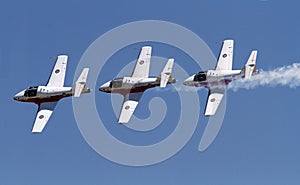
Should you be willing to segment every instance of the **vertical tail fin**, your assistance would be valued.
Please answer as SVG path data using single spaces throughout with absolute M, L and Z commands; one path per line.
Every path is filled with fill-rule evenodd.
M 171 76 L 173 66 L 174 60 L 173 58 L 170 58 L 164 68 L 160 76 L 161 77 L 160 80 L 160 87 L 162 88 L 166 87 L 167 84 Z
M 250 79 L 252 75 L 253 71 L 257 70 L 256 69 L 256 62 L 257 54 L 257 50 L 253 50 L 250 55 L 248 60 L 245 66 L 244 65 L 245 79 Z
M 74 97 L 79 97 L 81 94 L 84 88 L 85 87 L 86 87 L 87 76 L 89 71 L 89 68 L 84 68 L 78 79 L 75 84 L 73 88 L 74 88 Z

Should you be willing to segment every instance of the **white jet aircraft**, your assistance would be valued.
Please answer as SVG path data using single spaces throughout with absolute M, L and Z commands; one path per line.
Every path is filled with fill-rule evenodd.
M 209 94 L 206 105 L 205 116 L 211 116 L 215 114 L 218 107 L 226 90 L 226 87 L 231 81 L 242 78 L 249 79 L 254 74 L 259 73 L 256 69 L 256 63 L 257 51 L 255 50 L 252 51 L 248 60 L 242 70 L 232 70 L 233 50 L 234 40 L 225 40 L 223 43 L 222 49 L 219 55 L 218 61 L 215 70 L 210 70 L 198 73 L 186 79 L 183 84 L 189 86 L 204 87 L 209 89 Z
M 60 99 L 71 96 L 78 97 L 83 93 L 89 93 L 90 89 L 86 85 L 87 76 L 90 68 L 84 68 L 81 74 L 76 82 L 73 87 L 64 87 L 65 76 L 68 56 L 64 55 L 60 55 L 57 59 L 56 63 L 53 69 L 52 73 L 46 86 L 34 86 L 20 92 L 14 96 L 14 99 L 18 101 L 36 103 L 38 106 L 38 110 L 32 131 L 34 133 L 38 133 L 42 132 L 50 117 L 56 105 Z
M 128 123 L 134 111 L 138 104 L 138 102 L 142 95 L 144 91 L 150 88 L 158 86 L 162 88 L 166 87 L 167 84 L 175 83 L 176 80 L 171 76 L 172 69 L 174 61 L 174 59 L 170 58 L 164 68 L 160 76 L 153 78 L 149 78 L 150 61 L 151 55 L 152 47 L 148 46 L 144 46 L 141 50 L 140 54 L 137 60 L 133 73 L 131 77 L 124 77 L 116 78 L 103 84 L 98 90 L 108 93 L 118 93 L 123 95 L 124 99 L 121 111 L 119 118 L 118 123 Z

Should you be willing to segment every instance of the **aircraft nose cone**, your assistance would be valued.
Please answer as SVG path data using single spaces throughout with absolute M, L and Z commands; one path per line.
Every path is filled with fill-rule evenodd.
M 194 76 L 195 75 L 191 76 L 188 78 L 184 80 L 183 84 L 186 85 L 192 85 L 192 84 L 194 80 Z
M 24 96 L 24 91 L 22 91 L 18 93 L 12 98 L 15 100 L 20 100 L 21 97 Z
M 111 81 L 110 81 L 108 82 L 107 82 L 100 86 L 99 90 L 104 92 L 107 91 L 108 87 L 109 88 Z

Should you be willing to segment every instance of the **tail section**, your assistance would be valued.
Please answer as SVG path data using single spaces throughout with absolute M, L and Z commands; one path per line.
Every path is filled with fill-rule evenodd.
M 245 79 L 250 79 L 252 75 L 252 74 L 256 69 L 256 62 L 257 54 L 257 50 L 253 50 L 251 53 L 249 58 L 246 64 L 243 69 L 243 70 L 245 73 Z
M 167 83 L 173 81 L 171 76 L 174 60 L 173 58 L 170 58 L 164 68 L 160 76 L 160 87 L 162 88 L 166 87 Z
M 84 68 L 81 74 L 73 87 L 74 93 L 74 97 L 81 97 L 79 96 L 83 93 L 83 89 L 87 88 L 86 85 L 87 78 L 89 70 L 89 68 Z

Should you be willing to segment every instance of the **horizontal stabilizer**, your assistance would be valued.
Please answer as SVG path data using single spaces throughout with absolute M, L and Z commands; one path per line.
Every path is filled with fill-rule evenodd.
M 174 59 L 172 58 L 170 58 L 164 68 L 161 74 L 160 85 L 161 88 L 167 87 L 166 86 L 171 76 L 173 64 L 174 63 Z
M 249 58 L 245 66 L 245 79 L 250 79 L 254 70 L 255 70 L 256 62 L 257 54 L 257 50 L 253 50 L 251 53 Z
M 86 85 L 87 78 L 89 70 L 89 68 L 84 68 L 81 74 L 75 84 L 74 98 L 75 97 L 80 97 L 80 96 L 82 92 L 82 91 Z

